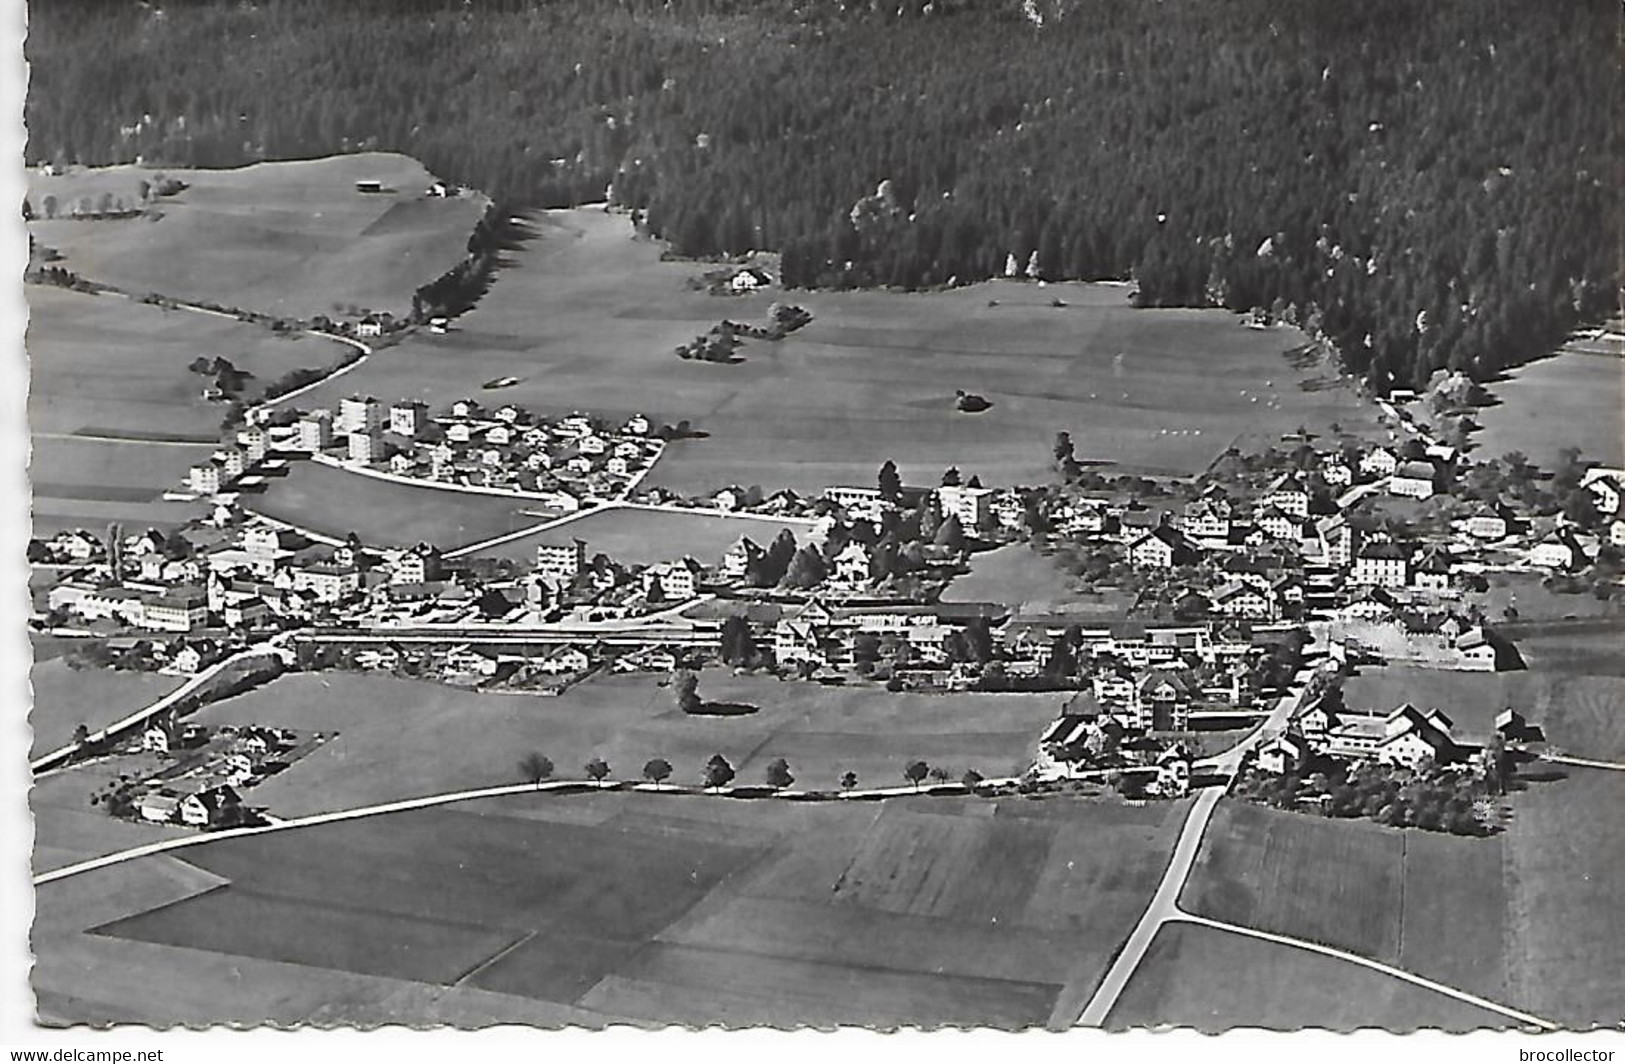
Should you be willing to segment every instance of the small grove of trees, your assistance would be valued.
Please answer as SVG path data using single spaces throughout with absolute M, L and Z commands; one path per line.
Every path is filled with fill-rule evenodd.
M 555 767 L 553 762 L 543 754 L 533 751 L 523 756 L 518 765 L 521 776 L 524 781 L 538 786 L 553 775 Z

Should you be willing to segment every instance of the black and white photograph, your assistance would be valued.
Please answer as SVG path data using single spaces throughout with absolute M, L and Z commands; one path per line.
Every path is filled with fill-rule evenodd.
M 123 1046 L 173 1028 L 569 1033 L 712 1028 L 712 1057 L 740 1030 L 1049 1032 L 995 1052 L 1136 1053 L 1122 1032 L 1185 1031 L 1179 1057 L 1228 1052 L 1224 1032 L 1498 1033 L 1482 1050 L 1405 1039 L 1380 1054 L 1605 1061 L 1625 1029 L 1625 141 L 1618 0 L 6 0 L 14 209 L 9 356 L 6 719 L 16 833 L 7 837 L 16 1044 Z

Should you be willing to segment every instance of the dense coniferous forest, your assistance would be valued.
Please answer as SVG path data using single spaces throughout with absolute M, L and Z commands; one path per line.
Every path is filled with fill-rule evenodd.
M 29 160 L 213 166 L 368 149 L 410 152 L 440 175 L 512 202 L 551 206 L 612 197 L 686 254 L 781 250 L 787 284 L 937 286 L 1002 274 L 1009 259 L 1047 279 L 1133 277 L 1141 304 L 1269 308 L 1334 341 L 1350 368 L 1379 388 L 1416 385 L 1441 366 L 1483 377 L 1546 351 L 1579 321 L 1607 314 L 1617 302 L 1622 148 L 1615 0 L 885 0 L 232 0 L 35 0 L 30 6 Z

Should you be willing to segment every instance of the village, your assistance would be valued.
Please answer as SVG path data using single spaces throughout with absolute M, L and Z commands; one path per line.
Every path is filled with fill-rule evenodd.
M 490 410 L 469 399 L 433 415 L 423 403 L 357 397 L 271 425 L 251 424 L 190 475 L 188 489 L 211 504 L 211 517 L 171 534 L 71 531 L 31 545 L 34 561 L 57 568 L 35 623 L 77 641 L 76 659 L 89 666 L 193 676 L 270 636 L 287 640 L 290 667 L 380 672 L 495 693 L 556 694 L 599 673 L 690 671 L 709 664 L 818 684 L 876 684 L 891 692 L 1057 691 L 1060 713 L 1035 745 L 1034 780 L 1128 775 L 1152 795 L 1187 794 L 1196 757 L 1187 741 L 1201 732 L 1262 723 L 1304 670 L 1395 664 L 1484 672 L 1520 667 L 1515 645 L 1495 630 L 1516 608 L 1493 615 L 1480 600 L 1487 572 L 1522 572 L 1611 595 L 1625 531 L 1619 470 L 1574 469 L 1564 496 L 1540 490 L 1516 463 L 1473 463 L 1387 399 L 1393 443 L 1291 434 L 1261 455 L 1227 449 L 1204 475 L 1187 481 L 1104 474 L 1079 464 L 1064 433 L 1055 442 L 1053 484 L 997 488 L 950 468 L 933 487 L 906 485 L 888 461 L 872 486 L 836 485 L 813 497 L 732 486 L 695 499 L 637 485 L 665 445 L 643 414 L 618 422 L 576 412 L 552 421 L 510 404 Z M 567 533 L 536 544 L 529 561 L 471 557 L 426 542 L 400 549 L 316 537 L 255 513 L 252 496 L 301 459 L 355 474 L 521 497 L 556 524 L 608 503 L 799 519 L 773 536 L 741 536 L 718 557 L 626 564 Z M 1456 741 L 1443 714 L 1411 707 L 1330 712 L 1320 699 L 1301 699 L 1285 727 L 1267 738 L 1251 766 L 1279 777 L 1328 759 L 1404 767 L 1468 764 L 1483 751 Z M 942 594 L 989 550 L 1031 550 L 1060 564 L 1085 592 L 1118 594 L 1126 605 L 1114 619 L 1037 614 L 997 601 L 944 601 Z

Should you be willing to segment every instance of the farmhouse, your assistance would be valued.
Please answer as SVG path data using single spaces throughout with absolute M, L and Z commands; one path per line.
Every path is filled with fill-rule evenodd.
M 747 267 L 739 270 L 730 276 L 726 283 L 729 290 L 735 293 L 753 292 L 772 283 L 771 278 L 767 273 L 759 269 Z
M 149 822 L 160 823 L 172 822 L 177 819 L 181 800 L 177 796 L 154 792 L 145 796 L 138 803 L 137 810 L 141 819 Z
M 1283 775 L 1296 771 L 1308 761 L 1310 751 L 1302 734 L 1289 729 L 1272 737 L 1257 749 L 1257 764 L 1260 769 L 1270 774 Z
M 235 825 L 241 819 L 241 798 L 231 786 L 223 784 L 188 796 L 180 802 L 179 811 L 182 822 L 193 827 L 218 827 Z
M 851 587 L 860 587 L 868 584 L 870 577 L 870 562 L 868 550 L 860 543 L 854 540 L 848 543 L 833 559 L 832 574 L 835 582 Z
M 1465 520 L 1464 528 L 1467 534 L 1477 539 L 1494 542 L 1503 539 L 1507 536 L 1512 515 L 1511 511 L 1502 503 L 1497 502 L 1480 508 Z
M 1228 500 L 1217 494 L 1208 494 L 1184 506 L 1180 527 L 1189 537 L 1228 541 L 1234 510 Z

